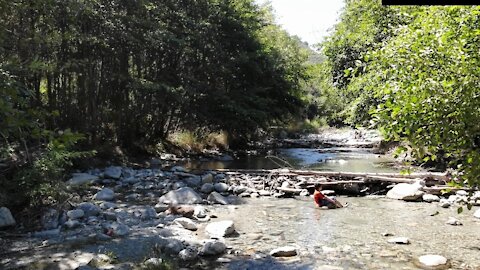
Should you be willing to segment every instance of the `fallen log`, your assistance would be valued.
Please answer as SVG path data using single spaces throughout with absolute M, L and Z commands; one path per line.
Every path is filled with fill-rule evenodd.
M 286 187 L 277 187 L 276 189 L 283 192 L 287 193 L 300 194 L 303 189 L 288 188 Z
M 469 188 L 458 187 L 442 186 L 433 186 L 431 187 L 423 187 L 422 190 L 427 193 L 437 195 L 441 195 L 444 193 L 455 192 L 461 190 L 468 191 L 472 191 L 475 189 Z

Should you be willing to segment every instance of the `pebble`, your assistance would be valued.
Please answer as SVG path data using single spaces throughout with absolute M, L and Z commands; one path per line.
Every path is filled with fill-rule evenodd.
M 438 255 L 424 255 L 418 258 L 418 266 L 424 269 L 445 269 L 449 267 L 449 264 L 448 259 L 442 256 Z
M 392 238 L 388 240 L 388 243 L 401 244 L 410 244 L 410 240 L 406 237 L 395 237 L 397 238 Z
M 449 217 L 449 218 L 446 222 L 446 224 L 450 225 L 457 226 L 463 225 L 459 220 L 453 217 Z

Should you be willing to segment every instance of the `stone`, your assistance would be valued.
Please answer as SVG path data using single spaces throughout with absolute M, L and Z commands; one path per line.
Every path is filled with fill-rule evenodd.
M 388 243 L 401 244 L 410 244 L 410 240 L 406 237 L 395 237 L 397 238 L 392 238 L 388 240 Z
M 59 225 L 59 221 L 60 217 L 59 212 L 55 209 L 51 208 L 47 210 L 46 210 L 41 219 L 42 228 L 46 230 L 54 229 L 58 227 Z
M 468 196 L 468 192 L 464 190 L 457 190 L 456 193 L 456 195 L 461 196 Z
M 449 267 L 449 261 L 445 257 L 438 255 L 434 255 L 428 254 L 430 255 L 424 255 L 419 257 L 418 260 L 418 266 L 419 266 L 425 269 L 444 269 Z
M 270 255 L 274 257 L 288 257 L 295 256 L 297 255 L 297 251 L 295 247 L 289 246 L 283 246 L 285 247 L 280 247 L 275 249 L 270 252 Z
M 117 204 L 109 202 L 103 202 L 99 205 L 102 210 L 113 209 L 114 209 L 118 208 Z
M 147 267 L 161 267 L 161 266 L 163 262 L 164 261 L 160 258 L 150 258 L 144 262 L 144 265 Z
M 214 178 L 212 174 L 210 173 L 207 174 L 203 176 L 202 177 L 202 182 L 203 184 L 208 183 L 213 183 Z
M 307 197 L 311 194 L 307 191 L 309 190 L 304 189 L 300 192 L 300 196 Z
M 73 173 L 71 178 L 66 182 L 67 185 L 74 186 L 82 185 L 86 184 L 90 184 L 99 179 L 98 176 L 93 175 L 85 173 Z
M 55 238 L 59 236 L 60 236 L 60 228 L 56 228 L 56 229 L 40 231 L 36 232 L 33 233 L 33 236 L 39 238 L 46 239 Z
M 140 216 L 142 220 L 146 220 L 155 219 L 157 214 L 156 210 L 152 207 L 150 206 L 146 206 L 142 207 L 137 210 L 140 214 Z
M 80 227 L 82 224 L 77 220 L 67 220 L 69 221 L 65 222 L 64 226 L 69 229 L 74 229 Z
M 260 190 L 259 193 L 260 196 L 270 196 L 271 195 L 270 191 L 264 190 Z
M 174 223 L 179 225 L 186 229 L 190 230 L 195 231 L 198 229 L 197 225 L 191 219 L 183 217 L 182 217 L 174 220 Z
M 388 198 L 407 201 L 416 201 L 420 199 L 423 195 L 425 193 L 421 190 L 422 186 L 421 185 L 416 183 L 412 184 L 404 183 L 400 183 L 396 185 L 393 188 L 387 192 L 386 197 Z
M 184 261 L 190 261 L 194 260 L 198 257 L 198 253 L 195 249 L 191 248 L 187 248 L 182 250 L 181 250 L 178 255 L 179 258 Z
M 180 166 L 175 166 L 171 168 L 170 171 L 175 172 L 182 172 L 186 173 L 187 171 L 184 167 Z
M 234 187 L 233 192 L 233 193 L 239 195 L 237 194 L 241 194 L 247 191 L 249 189 L 245 186 L 236 186 L 238 187 Z
M 116 221 L 117 221 L 117 217 L 115 213 L 109 212 L 104 212 L 103 215 L 105 219 L 105 220 Z
M 449 218 L 446 222 L 446 224 L 454 226 L 458 226 L 463 225 L 459 220 L 453 217 L 449 217 Z
M 204 184 L 203 184 L 200 190 L 203 193 L 209 194 L 210 193 L 214 190 L 214 185 L 211 183 L 206 183 Z
M 224 237 L 233 234 L 235 231 L 235 229 L 233 221 L 229 220 L 225 220 L 225 221 L 212 222 L 205 227 L 205 231 L 210 235 L 216 237 Z
M 201 185 L 202 183 L 201 177 L 197 177 L 198 176 L 194 177 L 190 177 L 183 180 L 187 185 L 188 186 L 197 188 L 195 187 L 197 187 Z
M 223 242 L 214 240 L 212 241 L 207 241 L 202 247 L 200 251 L 200 254 L 204 256 L 208 256 L 219 255 L 224 253 L 226 249 L 226 245 Z
M 207 198 L 207 201 L 214 204 L 218 204 L 227 205 L 228 203 L 227 199 L 223 196 L 217 192 L 211 192 Z
M 202 198 L 192 189 L 188 187 L 184 187 L 179 189 L 170 191 L 166 194 L 161 197 L 160 196 L 159 202 L 162 203 L 168 203 L 173 205 L 184 204 L 195 204 L 202 203 Z
M 74 220 L 79 219 L 85 216 L 85 214 L 83 210 L 79 209 L 73 209 L 75 210 L 71 210 L 67 212 L 67 216 L 71 219 Z
M 130 230 L 130 229 L 127 225 L 116 222 L 114 222 L 110 227 L 113 231 L 113 235 L 116 236 L 124 236 L 129 234 Z
M 104 172 L 104 176 L 109 178 L 118 179 L 121 177 L 122 173 L 122 167 L 118 166 L 112 166 L 105 168 Z
M 163 247 L 163 251 L 167 254 L 171 255 L 175 255 L 179 254 L 179 252 L 185 248 L 184 244 L 179 240 L 178 239 L 170 238 L 166 240 L 168 241 L 167 242 Z
M 92 203 L 88 202 L 81 202 L 77 207 L 77 209 L 80 209 L 84 211 L 84 213 L 85 217 L 94 216 L 98 215 L 100 212 L 101 211 L 99 207 L 96 205 Z
M 215 183 L 214 185 L 214 189 L 215 191 L 220 193 L 227 192 L 228 190 L 228 185 L 225 183 Z
M 5 207 L 1 207 L 0 210 L 0 228 L 8 227 L 13 226 L 17 223 L 16 222 L 11 213 L 9 209 Z
M 122 169 L 122 174 L 121 172 L 122 177 L 127 178 L 135 177 L 136 173 L 134 169 L 127 167 L 123 168 Z
M 160 213 L 166 211 L 168 208 L 169 210 L 169 206 L 168 204 L 158 203 L 154 206 L 154 207 L 157 213 Z
M 436 195 L 430 194 L 425 194 L 422 196 L 422 200 L 426 202 L 438 202 L 440 201 L 440 197 Z
M 207 209 L 204 207 L 200 205 L 198 205 L 194 207 L 194 216 L 198 218 L 205 218 L 207 215 Z
M 93 198 L 93 199 L 103 201 L 109 201 L 114 199 L 115 195 L 114 191 L 108 188 L 105 188 L 95 194 Z
M 452 204 L 451 202 L 446 199 L 441 199 L 439 203 L 439 205 L 443 208 L 449 208 Z
M 479 209 L 475 211 L 474 216 L 476 218 L 480 219 L 480 209 Z

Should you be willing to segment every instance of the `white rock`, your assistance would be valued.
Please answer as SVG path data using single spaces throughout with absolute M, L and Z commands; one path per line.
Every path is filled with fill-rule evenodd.
M 480 209 L 478 209 L 479 210 L 476 210 L 475 214 L 474 212 L 474 217 L 480 219 Z
M 81 226 L 81 223 L 77 220 L 69 220 L 63 224 L 69 229 L 73 229 L 77 228 Z
M 270 252 L 270 255 L 276 257 L 288 257 L 295 256 L 297 255 L 297 251 L 295 247 L 289 246 L 283 246 L 285 247 L 280 247 L 275 249 Z
M 162 203 L 169 203 L 174 205 L 183 204 L 193 204 L 202 203 L 202 198 L 192 189 L 188 187 L 182 187 L 184 188 L 180 188 L 177 190 L 173 190 L 164 195 L 165 196 L 160 197 L 159 202 Z
M 194 216 L 198 218 L 203 218 L 207 216 L 207 209 L 204 207 L 200 205 L 196 205 L 198 206 L 195 206 L 194 211 Z
M 71 219 L 76 220 L 74 219 L 79 219 L 83 217 L 84 217 L 85 214 L 83 210 L 79 209 L 74 209 L 76 210 L 71 210 L 67 212 L 67 216 Z
M 76 186 L 85 184 L 89 184 L 99 179 L 97 176 L 85 173 L 73 173 L 71 178 L 66 182 L 66 184 L 72 186 Z
M 214 222 L 213 222 L 209 224 L 205 227 L 205 230 L 209 235 L 217 237 L 222 237 L 227 236 L 235 232 L 235 229 L 233 221 L 229 220 L 224 221 Z
M 388 243 L 403 244 L 410 244 L 410 242 L 408 238 L 406 237 L 395 237 L 397 238 L 392 238 L 388 240 Z
M 421 191 L 422 186 L 418 184 L 415 184 L 402 183 L 395 185 L 392 189 L 387 192 L 386 197 L 388 198 L 401 200 L 410 201 L 415 201 L 422 197 L 423 193 L 425 192 Z
M 468 192 L 464 190 L 457 190 L 456 193 L 456 195 L 461 196 L 468 196 Z
M 204 184 L 203 184 L 200 190 L 203 193 L 209 194 L 210 193 L 214 190 L 214 185 L 211 183 L 206 183 Z
M 196 259 L 198 255 L 198 252 L 192 248 L 188 248 L 181 250 L 178 255 L 181 260 L 186 261 L 191 261 Z
M 451 202 L 446 199 L 442 199 L 444 198 L 440 199 L 439 205 L 443 208 L 449 208 L 452 204 Z
M 105 188 L 95 194 L 93 198 L 96 200 L 105 201 L 109 201 L 114 199 L 115 195 L 114 191 L 108 188 Z
M 220 192 L 218 193 L 222 193 L 228 191 L 228 185 L 225 183 L 215 183 L 214 186 L 215 191 Z
M 449 217 L 449 218 L 446 223 L 446 224 L 456 226 L 463 225 L 459 220 L 453 217 Z
M 203 255 L 219 255 L 224 253 L 226 249 L 226 245 L 222 242 L 218 241 L 207 241 L 202 247 L 200 251 L 200 254 Z
M 122 171 L 122 167 L 118 166 L 113 166 L 105 168 L 104 172 L 104 176 L 108 178 L 118 179 L 121 177 Z
M 156 267 L 154 266 L 160 267 L 162 265 L 163 261 L 161 258 L 150 258 L 144 262 L 144 265 L 148 267 Z
M 174 220 L 174 223 L 180 225 L 184 228 L 189 230 L 196 231 L 198 228 L 194 221 L 188 218 L 182 217 L 183 218 L 178 218 Z
M 214 204 L 219 204 L 226 205 L 228 204 L 228 200 L 223 196 L 217 192 L 211 192 L 207 198 L 207 201 Z
M 438 202 L 440 201 L 440 197 L 436 195 L 430 194 L 425 194 L 422 196 L 422 200 L 426 202 Z
M 420 257 L 419 256 L 418 260 L 421 265 L 428 267 L 435 267 L 445 265 L 447 265 L 448 261 L 445 257 L 438 255 L 425 255 Z
M 12 226 L 16 224 L 16 222 L 11 213 L 9 209 L 5 207 L 1 207 L 0 210 L 0 228 Z

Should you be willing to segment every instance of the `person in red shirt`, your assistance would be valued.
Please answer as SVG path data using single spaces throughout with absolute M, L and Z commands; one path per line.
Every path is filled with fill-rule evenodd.
M 344 207 L 343 205 L 334 198 L 330 198 L 326 196 L 321 192 L 322 188 L 322 184 L 317 183 L 316 185 L 315 183 L 315 191 L 313 195 L 314 200 L 315 204 L 319 207 L 323 207 L 325 206 L 329 208 L 329 209 L 336 208 L 340 208 Z

